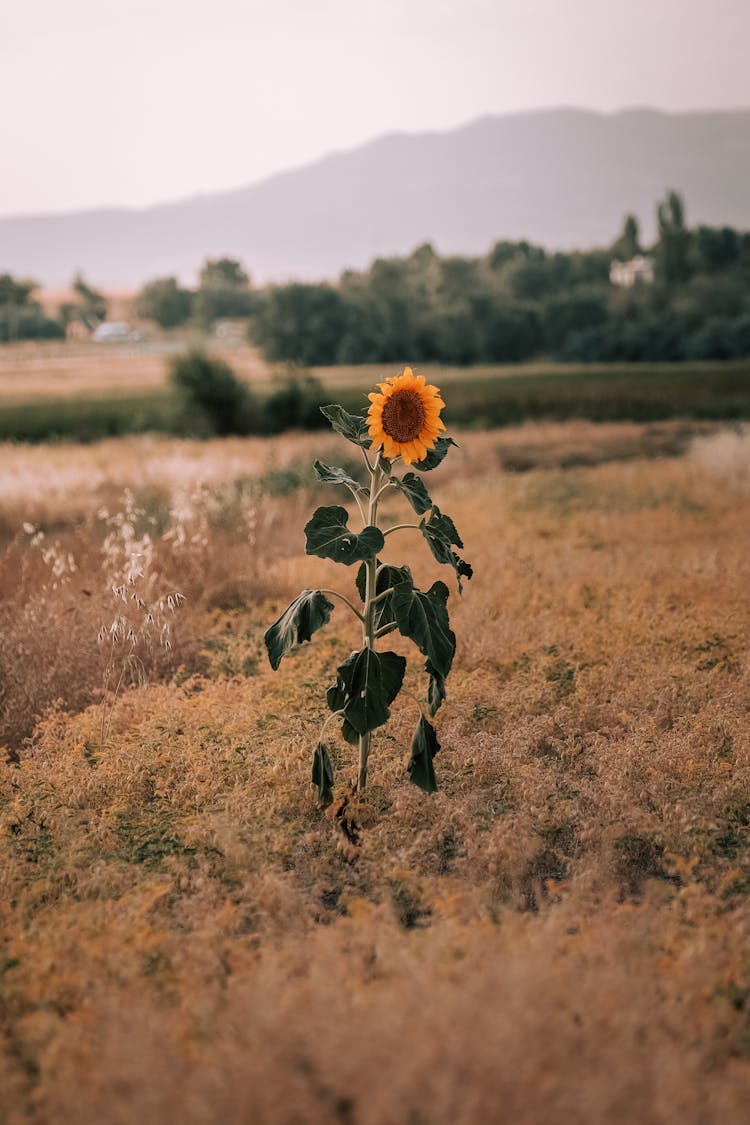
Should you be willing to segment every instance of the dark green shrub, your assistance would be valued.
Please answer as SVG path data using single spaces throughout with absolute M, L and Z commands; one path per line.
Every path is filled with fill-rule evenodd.
M 47 317 L 35 302 L 25 306 L 0 306 L 0 344 L 20 340 L 64 339 L 66 329 L 60 321 Z
M 265 423 L 264 429 L 271 433 L 278 433 L 290 429 L 315 429 L 327 426 L 327 421 L 320 409 L 328 400 L 319 381 L 307 373 L 291 367 L 288 371 L 277 389 L 271 393 L 264 404 L 263 412 Z
M 197 349 L 173 357 L 170 363 L 170 381 L 181 399 L 184 428 L 191 433 L 201 435 L 240 435 L 258 431 L 260 418 L 255 399 L 247 386 L 238 379 L 228 364 Z

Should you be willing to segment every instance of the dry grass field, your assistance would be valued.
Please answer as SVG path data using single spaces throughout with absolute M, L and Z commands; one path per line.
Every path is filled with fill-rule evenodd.
M 311 480 L 311 459 L 350 464 L 347 444 L 328 434 L 194 443 L 144 438 L 87 446 L 0 448 L 0 704 L 0 1122 L 4 1125 L 284 1124 L 469 1125 L 488 1122 L 638 1125 L 745 1125 L 750 1089 L 750 432 L 659 425 L 564 423 L 466 435 L 430 480 L 433 498 L 455 517 L 476 576 L 450 605 L 459 648 L 439 726 L 438 793 L 429 797 L 409 783 L 404 767 L 417 708 L 406 693 L 374 740 L 370 789 L 357 810 L 363 843 L 353 862 L 309 787 L 310 761 L 333 668 L 357 641 L 344 611 L 273 674 L 264 656 L 263 630 L 300 587 L 346 583 L 349 571 L 304 555 L 302 527 L 314 505 L 342 499 Z M 389 560 L 412 564 L 418 580 L 446 576 L 403 531 L 389 539 Z M 354 768 L 352 747 L 336 745 L 337 784 L 342 792 Z M 412 659 L 407 684 L 422 696 L 420 661 Z
M 97 343 L 92 341 L 28 342 L 0 347 L 0 407 L 36 401 L 109 396 L 126 396 L 162 391 L 167 387 L 168 357 L 190 345 L 205 343 L 204 337 L 184 337 L 127 343 Z M 222 348 L 214 344 L 211 349 L 231 364 L 239 376 L 251 382 L 264 382 L 270 378 L 269 369 L 256 349 L 249 346 Z

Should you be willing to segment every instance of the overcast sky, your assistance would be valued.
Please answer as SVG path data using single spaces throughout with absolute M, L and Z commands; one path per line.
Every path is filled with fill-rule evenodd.
M 244 184 L 335 150 L 353 147 L 389 130 L 443 130 L 484 114 L 569 104 L 606 111 L 634 105 L 650 105 L 672 110 L 750 106 L 750 0 L 265 0 L 27 0 L 4 6 L 0 28 L 0 214 L 66 210 L 109 204 L 141 205 Z

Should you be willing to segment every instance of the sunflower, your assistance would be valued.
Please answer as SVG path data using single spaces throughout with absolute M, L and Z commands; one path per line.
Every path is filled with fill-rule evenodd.
M 385 456 L 391 461 L 399 455 L 407 465 L 424 459 L 428 450 L 434 448 L 437 437 L 446 428 L 439 415 L 445 404 L 440 397 L 438 388 L 427 383 L 423 376 L 415 376 L 410 366 L 406 367 L 401 375 L 392 377 L 378 385 L 381 392 L 367 395 L 371 403 L 368 411 L 367 424 L 373 447 L 381 447 Z

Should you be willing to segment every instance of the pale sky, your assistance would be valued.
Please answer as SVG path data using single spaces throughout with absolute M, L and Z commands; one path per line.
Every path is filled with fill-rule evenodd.
M 355 147 L 386 131 L 444 130 L 485 114 L 564 105 L 609 111 L 640 104 L 671 110 L 750 107 L 750 0 L 266 0 L 22 0 L 5 0 L 0 17 L 0 215 L 78 209 L 104 205 L 138 206 L 246 184 L 335 150 Z

